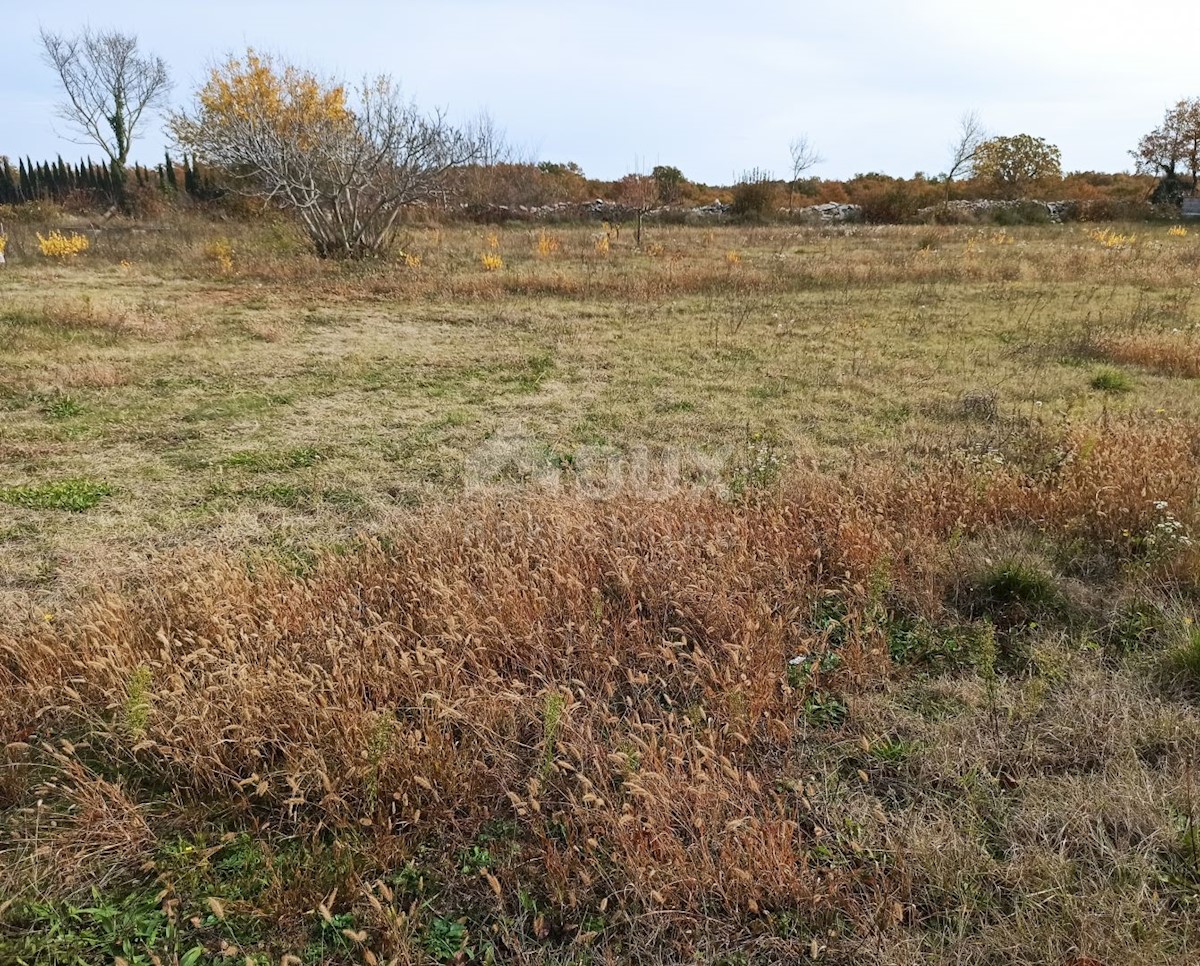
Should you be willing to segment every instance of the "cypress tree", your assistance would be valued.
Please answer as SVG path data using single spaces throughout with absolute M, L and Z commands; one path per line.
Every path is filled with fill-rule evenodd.
M 198 186 L 194 167 L 189 161 L 186 152 L 183 157 L 184 171 L 184 180 L 185 192 L 192 197 L 196 197 L 198 193 Z
M 56 160 L 56 187 L 60 198 L 65 197 L 72 189 L 70 174 L 68 168 L 60 153 Z
M 31 183 L 27 169 L 23 161 L 19 159 L 19 186 L 21 201 L 26 201 L 31 199 L 32 191 Z
M 165 154 L 165 169 L 167 184 L 172 192 L 178 192 L 178 183 L 174 164 L 171 159 L 168 150 Z
M 15 204 L 17 199 L 17 188 L 13 180 L 13 173 L 7 157 L 4 157 L 2 167 L 2 183 L 0 183 L 0 189 L 3 193 L 3 197 L 0 202 L 4 204 Z

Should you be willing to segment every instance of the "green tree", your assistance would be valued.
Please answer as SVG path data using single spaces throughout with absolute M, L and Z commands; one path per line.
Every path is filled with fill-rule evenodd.
M 1058 147 L 1040 138 L 1025 134 L 991 138 L 979 144 L 973 159 L 974 171 L 977 178 L 987 183 L 1004 198 L 1019 198 L 1033 186 L 1045 180 L 1062 178 L 1061 153 Z
M 652 169 L 651 176 L 655 183 L 657 188 L 658 199 L 665 204 L 674 204 L 680 199 L 683 186 L 688 182 L 681 170 L 677 167 L 666 165 L 659 165 Z

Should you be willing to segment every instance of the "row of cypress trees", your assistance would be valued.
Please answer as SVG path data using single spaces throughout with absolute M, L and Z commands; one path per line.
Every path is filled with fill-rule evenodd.
M 113 163 L 94 163 L 90 158 L 75 165 L 67 164 L 60 155 L 54 162 L 34 162 L 30 158 L 19 159 L 15 170 L 8 158 L 0 158 L 0 204 L 13 205 L 37 201 L 62 202 L 73 196 L 86 195 L 99 205 L 120 203 L 129 184 L 133 183 L 140 187 L 156 187 L 166 195 L 178 195 L 181 190 L 187 196 L 200 201 L 211 200 L 222 193 L 209 172 L 204 170 L 185 154 L 178 166 L 167 152 L 163 162 L 152 169 L 137 164 L 120 172 Z

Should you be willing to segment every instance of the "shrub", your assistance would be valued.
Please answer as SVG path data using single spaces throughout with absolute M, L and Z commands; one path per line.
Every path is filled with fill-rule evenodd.
M 914 219 L 918 210 L 922 207 L 925 199 L 911 186 L 902 180 L 878 178 L 866 181 L 856 186 L 851 193 L 852 202 L 861 206 L 863 220 L 869 223 L 886 224 L 899 224 L 908 222 Z
M 776 207 L 777 185 L 768 173 L 757 169 L 746 173 L 733 190 L 732 206 L 734 214 L 741 218 L 749 220 L 762 220 Z
M 90 244 L 87 236 L 75 233 L 65 235 L 57 230 L 51 230 L 46 237 L 37 232 L 37 238 L 40 250 L 43 256 L 64 260 L 71 259 L 88 249 Z
M 230 239 L 224 237 L 215 239 L 205 247 L 205 256 L 216 268 L 222 274 L 231 274 L 234 269 L 234 258 L 236 254 Z

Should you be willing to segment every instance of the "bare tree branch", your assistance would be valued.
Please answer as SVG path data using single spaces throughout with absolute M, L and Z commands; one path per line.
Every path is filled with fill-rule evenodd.
M 793 201 L 795 189 L 804 172 L 824 161 L 810 140 L 806 133 L 790 141 L 789 148 L 791 163 L 791 179 L 789 183 L 789 215 L 793 210 Z
M 959 130 L 955 139 L 950 143 L 951 161 L 946 176 L 946 197 L 949 201 L 950 185 L 957 176 L 967 174 L 971 171 L 980 146 L 987 139 L 987 132 L 977 111 L 971 110 L 962 115 L 959 122 Z

